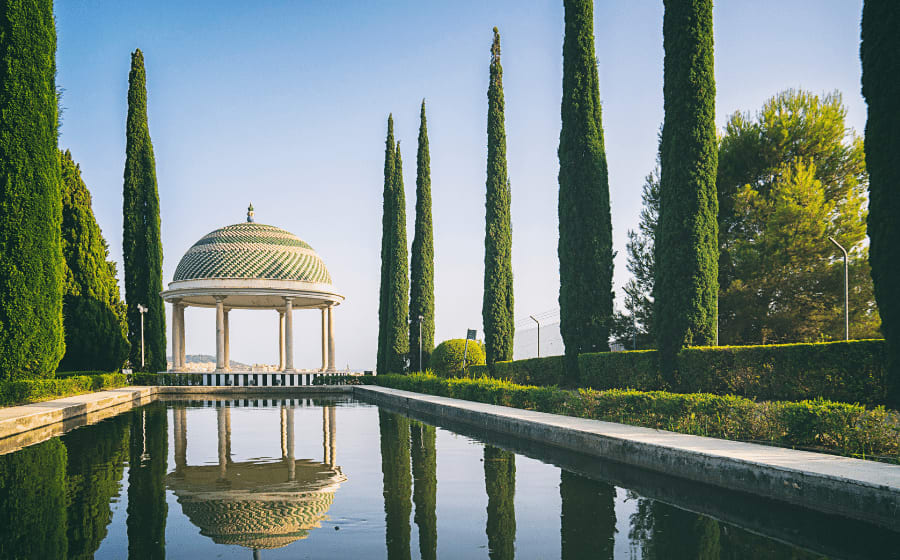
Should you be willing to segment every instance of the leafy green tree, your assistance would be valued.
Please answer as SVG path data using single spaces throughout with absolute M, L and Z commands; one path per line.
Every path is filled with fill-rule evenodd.
M 431 200 L 430 160 L 425 110 L 425 100 L 421 105 L 417 160 L 416 199 L 416 217 L 411 259 L 409 320 L 410 326 L 409 349 L 410 371 L 426 371 L 429 366 L 431 353 L 434 347 L 434 257 Z M 421 322 L 421 346 L 422 364 L 419 363 L 420 335 L 419 316 L 423 318 Z
M 120 297 L 115 263 L 108 260 L 109 254 L 108 247 L 91 208 L 91 195 L 82 179 L 79 166 L 73 161 L 70 151 L 60 153 L 61 167 L 62 214 L 62 247 L 65 260 L 65 291 L 63 299 L 63 313 L 65 330 L 66 352 L 59 366 L 62 371 L 91 370 L 114 371 L 122 366 L 128 356 L 127 326 L 125 316 L 125 306 Z
M 3 2 L 0 6 L 0 185 L 0 380 L 53 376 L 65 350 L 62 313 L 64 267 L 60 239 L 61 208 L 57 140 L 57 92 L 55 82 L 56 35 L 52 0 L 34 0 L 26 2 Z
M 66 434 L 61 438 L 67 450 L 66 485 L 68 552 L 68 559 L 92 559 L 107 534 L 107 527 L 112 519 L 111 500 L 117 496 L 128 454 L 128 415 L 124 414 L 97 424 L 88 429 L 75 430 Z
M 605 150 L 593 27 L 593 2 L 589 0 L 565 0 L 565 35 L 563 47 L 563 92 L 561 108 L 562 125 L 558 153 L 560 165 L 559 176 L 559 239 L 558 252 L 560 267 L 560 329 L 565 347 L 567 377 L 573 382 L 578 378 L 577 356 L 582 353 L 608 351 L 613 315 L 613 257 L 608 172 Z
M 395 158 L 394 153 L 395 145 L 392 113 L 388 118 L 385 152 L 383 198 L 382 236 L 381 257 L 381 276 L 379 298 L 379 326 L 376 370 L 380 373 L 388 373 L 387 357 L 388 349 L 390 282 L 391 258 L 391 243 L 393 212 L 392 208 Z
M 392 373 L 402 373 L 407 371 L 409 348 L 409 277 L 408 250 L 406 230 L 405 195 L 402 174 L 402 158 L 398 142 L 394 151 L 394 159 L 392 189 L 390 245 L 388 249 L 389 262 L 388 277 L 389 295 L 386 302 L 388 306 L 387 351 L 385 358 L 386 371 Z
M 132 55 L 128 94 L 128 108 L 126 130 L 126 153 L 123 194 L 123 250 L 128 329 L 131 347 L 130 362 L 137 370 L 141 361 L 141 316 L 137 305 L 146 306 L 149 310 L 144 317 L 145 371 L 161 371 L 167 369 L 164 301 L 159 295 L 163 288 L 162 277 L 163 252 L 161 243 L 159 201 L 154 156 L 147 119 L 146 77 L 142 52 L 138 49 Z
M 164 403 L 157 402 L 135 410 L 131 414 L 129 445 L 128 500 L 126 525 L 127 529 L 129 558 L 140 559 L 165 559 L 165 529 L 168 510 L 167 506 L 165 481 L 168 454 L 167 423 L 167 411 Z
M 515 555 L 516 522 L 515 517 L 515 454 L 511 452 L 488 445 L 484 446 L 484 466 L 486 490 L 488 498 L 486 531 L 488 538 L 488 552 L 490 560 L 512 560 Z
M 642 205 L 638 230 L 628 230 L 627 255 L 626 269 L 633 274 L 624 287 L 625 296 L 624 303 L 626 313 L 616 312 L 612 337 L 625 348 L 631 348 L 636 344 L 638 349 L 655 348 L 655 333 L 653 327 L 653 292 L 655 276 L 654 238 L 657 229 L 659 208 L 659 165 L 646 177 L 642 190 Z
M 410 515 L 413 508 L 410 501 L 411 491 L 410 422 L 408 418 L 401 415 L 379 410 L 380 443 L 382 464 L 387 556 L 389 560 L 407 560 L 411 558 L 410 542 L 411 538 Z
M 67 558 L 66 520 L 66 476 L 67 450 L 58 437 L 45 442 L 25 448 L 19 451 L 0 456 L 0 524 L 3 536 L 0 540 L 0 558 L 22 560 Z
M 879 321 L 867 259 L 865 190 L 867 183 L 862 139 L 845 125 L 846 110 L 838 93 L 820 97 L 809 92 L 788 90 L 769 99 L 754 119 L 748 114 L 734 113 L 728 122 L 720 145 L 718 183 L 720 206 L 720 265 L 719 330 L 721 343 L 732 344 L 798 342 L 842 338 L 844 333 L 843 312 L 843 263 L 838 250 L 827 239 L 833 237 L 850 252 L 850 282 L 851 336 L 863 338 L 877 336 Z
M 412 471 L 414 484 L 413 489 L 413 502 L 415 506 L 414 520 L 418 528 L 420 555 L 423 560 L 433 560 L 437 558 L 436 479 L 436 427 L 412 421 L 410 428 Z
M 500 63 L 500 35 L 495 26 L 491 51 L 490 78 L 488 87 L 486 213 L 483 304 L 482 311 L 487 363 L 491 366 L 494 362 L 511 360 L 513 356 L 514 324 L 514 304 L 511 253 L 512 240 L 510 207 L 511 201 L 511 191 L 507 168 L 504 96 L 502 86 L 502 67 Z
M 888 364 L 888 402 L 900 408 L 900 291 L 897 286 L 900 275 L 900 224 L 897 217 L 900 206 L 900 169 L 897 164 L 897 155 L 900 151 L 900 112 L 896 109 L 900 94 L 900 59 L 896 54 L 900 49 L 900 5 L 889 0 L 865 0 L 863 8 L 861 53 L 862 69 L 862 89 L 868 108 L 865 136 L 865 158 L 870 176 L 868 230 L 870 241 L 870 259 L 874 291 L 883 322 L 882 329 L 887 344 Z
M 660 143 L 661 166 L 658 228 L 654 246 L 656 266 L 654 323 L 662 366 L 670 376 L 675 354 L 684 346 L 709 345 L 715 343 L 718 279 L 717 202 L 716 191 L 717 145 L 715 127 L 715 97 L 712 0 L 665 0 L 663 27 L 664 61 L 664 121 Z

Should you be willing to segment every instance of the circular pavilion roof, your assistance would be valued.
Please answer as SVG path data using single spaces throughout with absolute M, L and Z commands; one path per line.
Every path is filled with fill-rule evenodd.
M 322 259 L 312 247 L 290 232 L 276 226 L 254 223 L 252 205 L 248 209 L 247 222 L 226 226 L 210 232 L 190 247 L 179 262 L 169 287 L 160 294 L 166 300 L 192 306 L 215 307 L 217 299 L 224 298 L 226 307 L 253 309 L 281 309 L 285 307 L 285 298 L 290 298 L 294 308 L 321 308 L 339 304 L 344 299 L 332 285 L 332 279 Z
M 223 227 L 204 236 L 187 251 L 176 268 L 173 281 L 219 278 L 269 279 L 298 281 L 331 285 L 331 277 L 324 263 L 317 253 L 306 243 L 293 234 L 275 226 L 246 222 Z

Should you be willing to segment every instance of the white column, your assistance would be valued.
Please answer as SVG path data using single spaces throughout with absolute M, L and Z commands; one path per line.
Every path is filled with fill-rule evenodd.
M 296 465 L 295 457 L 294 418 L 294 411 L 293 407 L 287 407 L 286 412 L 286 424 L 287 456 L 289 480 L 293 481 L 296 477 L 295 469 Z
M 288 297 L 285 297 L 285 365 L 284 372 L 294 372 L 293 355 L 293 340 L 292 317 L 292 298 Z
M 224 371 L 225 365 L 225 328 L 224 297 L 215 295 L 216 305 L 216 372 L 220 372 Z
M 182 371 L 186 370 L 186 347 L 185 324 L 185 313 L 186 305 L 179 305 L 178 319 L 180 336 L 179 341 L 179 347 L 180 351 L 179 362 L 181 370 Z
M 326 371 L 328 367 L 327 322 L 327 308 L 321 308 L 322 350 L 322 371 Z
M 283 371 L 285 366 L 285 313 L 283 310 L 279 310 L 279 352 L 278 371 Z
M 229 315 L 230 309 L 225 309 L 224 313 L 224 368 L 227 372 L 231 370 L 230 365 L 230 340 L 229 319 Z
M 172 348 L 172 366 L 170 370 L 171 372 L 179 371 L 179 360 L 180 356 L 179 341 L 180 341 L 178 327 L 178 314 L 179 300 L 172 300 L 172 321 L 171 326 L 172 330 L 171 334 Z
M 329 306 L 327 309 L 328 335 L 328 369 L 333 372 L 336 368 L 335 349 L 334 322 L 334 306 Z
M 227 430 L 225 412 L 226 411 L 225 407 L 216 408 L 217 412 L 218 442 L 218 452 L 219 474 L 219 478 L 223 480 L 227 477 L 227 441 L 228 437 Z

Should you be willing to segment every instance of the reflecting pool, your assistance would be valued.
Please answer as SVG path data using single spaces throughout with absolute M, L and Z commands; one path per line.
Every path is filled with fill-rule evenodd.
M 0 559 L 15 558 L 462 558 L 739 559 L 900 558 L 900 535 L 857 522 L 803 510 L 459 426 L 434 426 L 430 418 L 416 418 L 347 398 L 265 398 L 157 402 L 0 457 Z

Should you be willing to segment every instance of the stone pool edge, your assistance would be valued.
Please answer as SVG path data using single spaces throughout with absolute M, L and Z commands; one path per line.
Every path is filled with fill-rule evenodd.
M 354 394 L 367 400 L 450 420 L 572 451 L 682 478 L 790 503 L 818 511 L 852 518 L 900 532 L 900 466 L 835 456 L 663 431 L 612 423 L 524 410 L 373 386 L 354 386 Z

